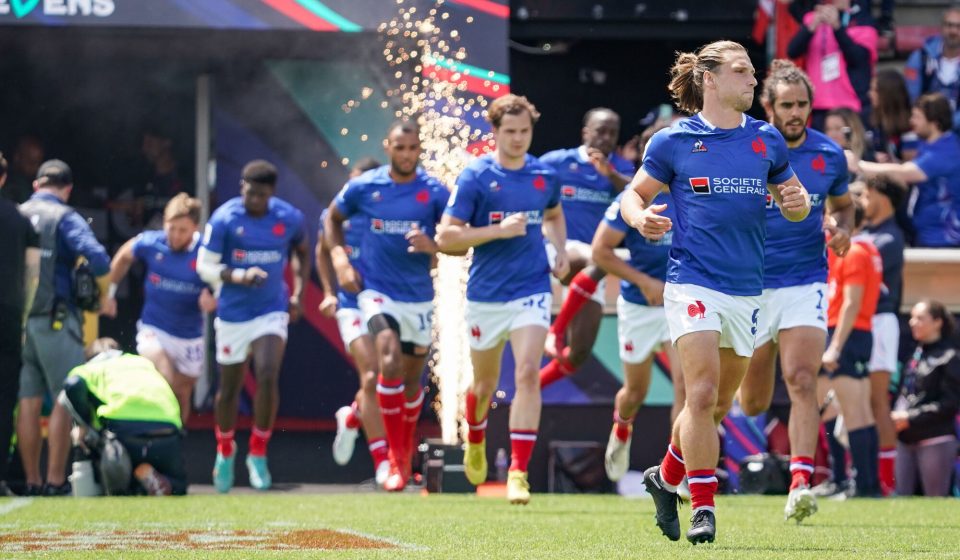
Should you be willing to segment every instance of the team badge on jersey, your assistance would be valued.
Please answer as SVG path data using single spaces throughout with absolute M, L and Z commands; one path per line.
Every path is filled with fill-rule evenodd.
M 536 190 L 541 191 L 545 190 L 546 185 L 546 181 L 542 175 L 537 175 L 533 181 L 533 185 Z
M 767 156 L 767 148 L 765 143 L 762 138 L 758 137 L 751 143 L 752 150 L 756 153 L 761 155 L 761 157 L 766 158 Z
M 286 226 L 282 222 L 278 222 L 272 227 L 272 232 L 274 236 L 281 237 L 285 234 L 286 230 Z
M 811 168 L 821 174 L 825 174 L 826 170 L 826 162 L 823 154 L 818 154 L 811 162 Z
M 690 153 L 703 153 L 708 151 L 706 146 L 702 140 L 698 139 L 695 143 Z
M 492 181 L 489 185 L 489 188 L 490 192 L 498 192 L 502 189 L 501 188 L 500 184 L 496 181 Z M 451 196 L 450 202 L 451 204 L 453 203 L 453 199 Z
M 371 194 L 371 200 L 374 202 L 378 202 L 382 200 L 382 196 L 381 192 L 379 190 L 375 191 Z
M 429 193 L 426 189 L 421 189 L 423 190 L 418 191 L 416 195 L 415 194 L 415 199 L 418 203 L 423 204 L 427 204 L 430 198 Z

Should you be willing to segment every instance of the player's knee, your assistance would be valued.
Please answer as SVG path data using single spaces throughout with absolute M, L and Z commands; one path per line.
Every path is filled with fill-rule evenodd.
M 731 400 L 719 401 L 715 407 L 713 416 L 715 425 L 719 425 L 723 419 L 732 407 L 732 398 Z M 748 415 L 754 415 L 756 414 L 751 414 L 744 412 Z
M 807 367 L 796 368 L 790 375 L 785 376 L 784 380 L 792 393 L 796 395 L 806 396 L 815 395 L 816 391 L 817 378 L 818 372 L 811 368 Z
M 539 370 L 534 364 L 527 363 L 523 364 L 518 364 L 515 371 L 515 382 L 518 389 L 522 386 L 526 389 L 534 389 L 538 391 L 540 386 Z
M 718 388 L 716 383 L 710 382 L 699 382 L 687 388 L 686 405 L 691 414 L 713 414 L 716 408 L 718 400 Z
M 624 389 L 623 397 L 627 404 L 632 405 L 638 405 L 642 403 L 646 396 L 646 389 L 638 386 L 625 385 L 623 389 Z

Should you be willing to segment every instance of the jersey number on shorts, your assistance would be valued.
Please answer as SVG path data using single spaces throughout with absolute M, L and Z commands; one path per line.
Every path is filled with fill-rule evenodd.
M 203 344 L 197 344 L 188 346 L 187 345 L 186 351 L 186 355 L 187 361 L 192 362 L 203 361 Z
M 418 313 L 417 315 L 420 323 L 418 329 L 420 332 L 427 330 L 428 326 L 432 324 L 433 311 L 430 311 L 426 313 Z
M 752 318 L 751 319 L 752 323 L 751 332 L 752 335 L 756 335 L 757 331 L 758 319 L 759 308 L 755 308 L 752 314 Z
M 818 320 L 822 321 L 824 320 L 823 315 L 823 305 L 822 307 L 823 299 L 823 291 L 819 289 L 817 290 L 818 298 L 818 302 L 816 308 L 818 312 Z

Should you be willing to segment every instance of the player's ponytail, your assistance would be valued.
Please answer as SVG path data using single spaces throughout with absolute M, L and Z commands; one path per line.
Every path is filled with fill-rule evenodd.
M 697 53 L 678 53 L 674 64 L 670 71 L 671 79 L 668 88 L 678 108 L 685 113 L 692 114 L 701 110 L 703 106 L 703 72 L 712 70 L 724 62 L 726 52 L 731 51 L 746 52 L 743 46 L 733 41 L 717 41 L 701 47 Z

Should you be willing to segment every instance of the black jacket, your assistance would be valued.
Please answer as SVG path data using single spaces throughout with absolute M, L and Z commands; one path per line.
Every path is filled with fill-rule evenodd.
M 956 415 L 960 409 L 960 354 L 949 341 L 941 340 L 928 345 L 921 344 L 905 371 L 905 377 L 902 393 L 908 403 L 909 427 L 897 435 L 902 443 L 916 443 L 923 440 L 944 435 L 956 435 L 954 424 Z

